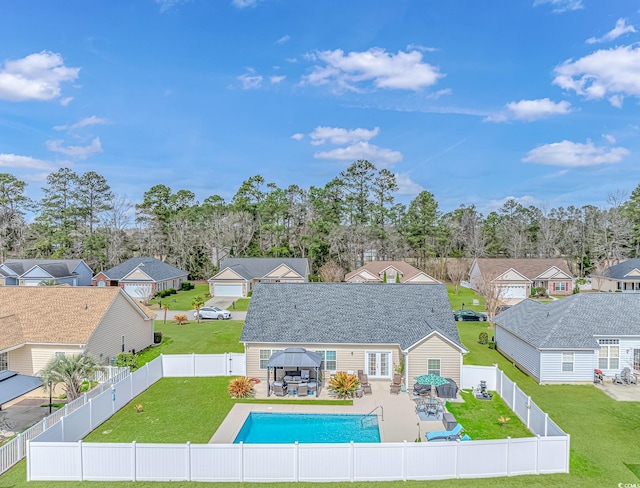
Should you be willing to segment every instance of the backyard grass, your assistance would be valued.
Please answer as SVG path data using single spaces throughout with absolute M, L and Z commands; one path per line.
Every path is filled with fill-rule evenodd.
M 155 298 L 150 301 L 150 308 L 155 311 L 161 316 L 162 312 L 157 305 L 160 301 L 164 304 L 169 304 L 169 310 L 189 311 L 195 309 L 192 305 L 193 299 L 197 296 L 201 296 L 206 302 L 207 298 L 204 296 L 209 293 L 209 284 L 196 284 L 194 289 L 186 291 L 179 291 L 175 294 L 162 298 Z
M 238 298 L 230 308 L 234 311 L 247 311 L 250 303 L 250 298 Z
M 458 293 L 456 294 L 453 285 L 447 284 L 447 289 L 452 308 L 452 310 L 457 310 L 461 309 L 463 303 L 465 309 L 470 309 L 479 312 L 485 311 L 485 302 L 483 296 L 470 289 L 462 287 L 458 287 Z M 479 305 L 473 305 L 473 299 L 478 300 Z

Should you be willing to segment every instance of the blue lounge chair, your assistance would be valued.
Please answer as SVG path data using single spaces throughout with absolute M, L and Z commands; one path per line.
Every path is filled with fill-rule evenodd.
M 458 423 L 452 430 L 448 431 L 444 430 L 440 431 L 435 431 L 427 433 L 426 434 L 427 441 L 442 440 L 448 440 L 451 438 L 455 439 L 458 438 L 463 430 L 463 427 Z

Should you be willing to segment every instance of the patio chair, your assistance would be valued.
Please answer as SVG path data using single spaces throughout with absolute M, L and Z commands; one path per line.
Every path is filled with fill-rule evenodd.
M 297 391 L 297 395 L 300 397 L 304 397 L 308 395 L 308 385 L 306 384 L 301 384 L 300 386 L 299 384 Z
M 310 371 L 308 370 L 301 370 L 301 379 L 302 381 L 306 381 L 308 382 L 310 378 Z
M 629 367 L 626 367 L 622 370 L 621 374 L 622 380 L 623 380 L 625 384 L 637 384 L 637 376 L 633 373 Z
M 278 396 L 283 397 L 287 395 L 287 388 L 286 386 L 278 385 L 272 385 L 272 389 L 275 396 Z
M 401 385 L 397 385 L 392 383 L 390 386 L 390 393 L 393 394 L 399 394 L 401 390 Z
M 459 437 L 464 430 L 462 426 L 458 423 L 452 430 L 446 431 L 444 430 L 440 431 L 436 431 L 430 432 L 425 434 L 428 441 L 445 440 L 450 440 L 451 438 L 455 438 Z

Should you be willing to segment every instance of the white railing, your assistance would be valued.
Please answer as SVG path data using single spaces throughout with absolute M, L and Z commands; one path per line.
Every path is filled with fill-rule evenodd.
M 130 371 L 128 367 L 104 366 L 104 371 L 97 371 L 94 376 L 94 380 L 100 383 L 109 382 L 113 382 L 113 379 L 126 376 Z
M 27 443 L 27 480 L 83 480 L 122 481 L 151 480 L 158 481 L 181 480 L 220 482 L 265 481 L 360 481 L 413 480 L 509 476 L 525 474 L 568 473 L 570 439 L 531 402 L 530 429 L 540 430 L 537 424 L 543 419 L 547 435 L 518 439 L 459 442 L 347 444 L 281 444 L 275 445 L 253 444 L 136 444 L 83 443 L 81 439 L 152 384 L 163 376 L 204 376 L 207 371 L 228 377 L 229 369 L 219 370 L 219 361 L 229 361 L 229 354 L 216 359 L 209 355 L 161 356 L 86 403 L 54 426 Z M 508 387 L 510 380 L 500 373 L 499 388 Z M 511 393 L 519 391 L 512 383 Z M 244 363 L 243 358 L 235 357 L 236 361 Z

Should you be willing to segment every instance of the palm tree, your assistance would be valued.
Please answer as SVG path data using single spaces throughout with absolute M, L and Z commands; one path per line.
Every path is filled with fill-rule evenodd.
M 194 308 L 196 312 L 197 322 L 200 323 L 200 308 L 205 304 L 204 300 L 202 296 L 196 296 L 193 300 L 192 305 Z
M 56 286 L 59 284 L 53 279 L 45 279 L 47 280 L 43 280 L 38 283 L 38 286 Z
M 91 380 L 97 371 L 103 371 L 104 367 L 100 365 L 97 359 L 85 352 L 75 355 L 60 355 L 53 358 L 47 365 L 43 371 L 41 377 L 46 389 L 52 388 L 59 383 L 63 383 L 63 388 L 66 394 L 68 401 L 72 401 L 80 396 L 81 392 L 82 384 L 85 379 Z

